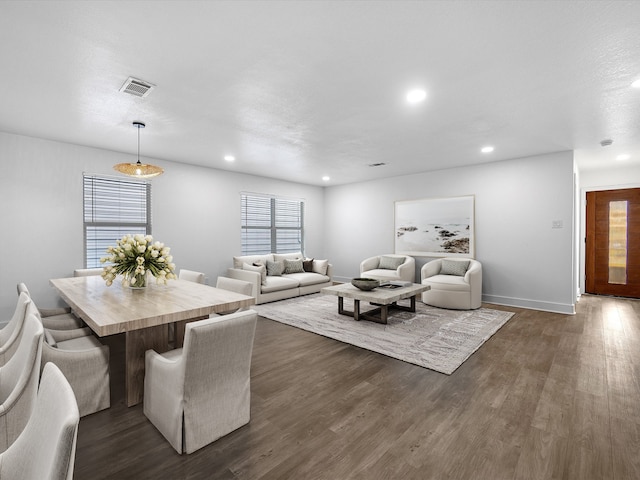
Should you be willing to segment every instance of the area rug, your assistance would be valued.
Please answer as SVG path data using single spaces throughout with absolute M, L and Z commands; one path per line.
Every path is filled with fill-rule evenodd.
M 337 297 L 332 295 L 312 294 L 285 300 L 253 306 L 260 316 L 350 344 L 449 375 L 453 372 L 514 315 L 513 313 L 484 308 L 468 311 L 446 310 L 428 306 L 417 300 L 415 313 L 395 310 L 389 317 L 387 325 L 366 321 L 357 322 L 351 317 L 338 314 Z M 352 300 L 344 298 L 345 310 L 353 310 Z M 362 311 L 366 311 L 371 306 L 361 302 Z

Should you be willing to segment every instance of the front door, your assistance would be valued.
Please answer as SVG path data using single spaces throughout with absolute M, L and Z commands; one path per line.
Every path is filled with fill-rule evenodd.
M 587 192 L 586 219 L 586 254 L 585 259 L 586 283 L 586 292 L 588 293 L 640 298 L 640 188 Z

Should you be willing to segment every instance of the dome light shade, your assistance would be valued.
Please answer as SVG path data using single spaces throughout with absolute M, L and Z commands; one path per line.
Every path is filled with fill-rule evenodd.
M 137 163 L 121 163 L 114 166 L 115 170 L 123 174 L 137 178 L 151 178 L 162 174 L 165 171 L 160 167 L 154 165 L 141 163 L 140 158 L 140 129 L 145 128 L 145 124 L 141 122 L 133 122 L 133 124 L 138 130 L 138 138 L 137 159 Z

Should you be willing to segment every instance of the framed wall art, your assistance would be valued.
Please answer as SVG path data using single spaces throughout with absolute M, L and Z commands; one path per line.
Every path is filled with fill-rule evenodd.
M 395 253 L 413 256 L 438 257 L 474 257 L 475 247 L 474 222 L 474 195 L 466 196 L 400 201 L 395 202 Z

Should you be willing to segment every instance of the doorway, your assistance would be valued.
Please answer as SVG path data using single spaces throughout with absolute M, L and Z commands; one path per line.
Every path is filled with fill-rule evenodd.
M 586 208 L 585 289 L 587 293 L 636 298 L 640 298 L 640 188 L 586 192 Z

